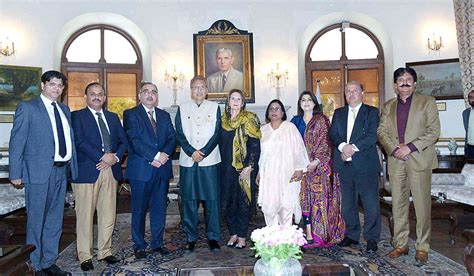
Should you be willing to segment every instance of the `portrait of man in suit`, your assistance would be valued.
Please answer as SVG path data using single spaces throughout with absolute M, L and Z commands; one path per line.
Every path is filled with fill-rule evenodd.
M 465 145 L 464 150 L 466 158 L 470 159 L 474 159 L 474 103 L 474 90 L 471 90 L 468 95 L 468 102 L 470 106 L 464 110 L 462 114 L 464 127 L 466 132 Z
M 341 184 L 341 197 L 342 213 L 346 226 L 344 239 L 338 245 L 342 247 L 359 244 L 361 229 L 358 212 L 358 202 L 360 197 L 364 211 L 364 231 L 363 236 L 367 243 L 366 247 L 367 251 L 374 252 L 378 250 L 377 244 L 380 240 L 381 224 L 378 186 L 379 188 L 378 173 L 382 170 L 376 146 L 377 138 L 377 129 L 379 122 L 378 109 L 362 102 L 364 92 L 362 84 L 356 81 L 349 81 L 345 88 L 346 106 L 336 109 L 332 121 L 330 135 L 334 148 L 333 163 L 335 171 L 339 173 Z
M 232 89 L 236 89 L 243 90 L 243 76 L 242 72 L 234 68 L 233 66 L 235 59 L 231 48 L 224 47 L 217 49 L 215 56 L 215 60 L 218 67 L 219 71 L 212 74 L 207 77 L 207 81 L 208 91 L 211 93 L 228 92 Z
M 397 93 L 397 97 L 386 102 L 383 107 L 379 127 L 377 131 L 379 141 L 388 155 L 388 171 L 392 196 L 392 208 L 394 223 L 393 250 L 387 255 L 391 258 L 397 258 L 408 253 L 409 217 L 409 197 L 411 192 L 416 216 L 416 232 L 417 236 L 415 246 L 416 251 L 415 260 L 420 263 L 426 263 L 428 259 L 428 252 L 430 248 L 431 228 L 431 184 L 432 170 L 438 166 L 435 144 L 440 134 L 440 122 L 435 99 L 430 96 L 415 92 L 417 77 L 415 69 L 408 67 L 395 69 L 393 78 L 394 84 L 394 89 Z
M 42 91 L 40 96 L 28 101 L 21 102 L 16 109 L 9 145 L 9 175 L 11 183 L 18 188 L 24 185 L 25 190 L 27 217 L 26 243 L 34 245 L 35 249 L 29 256 L 37 275 L 68 275 L 68 273 L 60 269 L 55 263 L 58 257 L 59 241 L 61 236 L 66 189 L 69 176 L 71 171 L 73 179 L 77 177 L 77 169 L 76 156 L 71 118 L 69 108 L 60 102 L 62 93 L 68 79 L 59 71 L 47 71 L 41 77 L 41 82 Z
M 134 252 L 137 259 L 142 259 L 146 257 L 146 249 L 148 245 L 144 240 L 145 230 L 145 220 L 148 208 L 150 212 L 151 238 L 150 246 L 152 250 L 166 256 L 172 252 L 164 246 L 163 238 L 166 220 L 167 197 L 169 181 L 173 177 L 171 157 L 176 147 L 176 136 L 169 113 L 157 107 L 158 97 L 158 90 L 156 85 L 150 82 L 143 82 L 139 94 L 140 102 L 138 106 L 124 111 L 124 127 L 129 143 L 128 158 L 125 176 L 130 181 L 132 201 L 132 215 L 131 228 Z
M 122 170 L 121 166 L 124 154 L 128 145 L 126 135 L 119 118 L 116 114 L 103 109 L 106 98 L 105 90 L 100 83 L 92 82 L 85 89 L 85 100 L 88 106 L 83 109 L 72 112 L 72 123 L 77 153 L 78 167 L 78 176 L 73 180 L 72 187 L 75 199 L 77 246 L 77 253 L 82 271 L 88 271 L 94 269 L 92 261 L 93 227 L 94 212 L 97 211 L 97 226 L 98 230 L 97 247 L 97 260 L 113 264 L 119 261 L 111 252 L 112 238 L 116 216 L 116 198 L 118 181 L 122 179 Z

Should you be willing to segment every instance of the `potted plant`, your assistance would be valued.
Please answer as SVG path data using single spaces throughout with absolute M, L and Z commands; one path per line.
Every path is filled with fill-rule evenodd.
M 301 246 L 305 245 L 307 242 L 304 237 L 302 229 L 298 229 L 296 225 L 288 226 L 277 225 L 275 226 L 269 226 L 254 230 L 251 235 L 251 239 L 254 243 L 252 249 L 256 251 L 255 257 L 261 257 L 256 263 L 254 267 L 254 275 L 301 275 L 302 271 L 302 268 L 298 260 L 301 259 L 302 255 Z

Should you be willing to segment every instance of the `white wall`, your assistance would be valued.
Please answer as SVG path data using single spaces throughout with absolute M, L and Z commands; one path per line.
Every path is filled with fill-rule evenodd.
M 416 0 L 344 1 L 340 0 L 246 1 L 172 1 L 166 0 L 144 1 L 104 1 L 0 0 L 0 37 L 7 34 L 14 39 L 18 52 L 14 57 L 0 57 L 0 64 L 39 66 L 46 70 L 60 68 L 59 57 L 65 40 L 73 32 L 85 25 L 102 22 L 124 28 L 139 42 L 144 59 L 144 78 L 158 83 L 161 107 L 172 105 L 172 93 L 163 82 L 163 73 L 175 64 L 186 74 L 188 80 L 192 77 L 194 70 L 193 45 L 193 34 L 209 28 L 217 19 L 228 19 L 238 28 L 252 32 L 254 39 L 254 64 L 256 105 L 266 105 L 275 92 L 267 83 L 266 75 L 277 61 L 290 72 L 290 77 L 287 87 L 282 90 L 284 104 L 294 105 L 299 91 L 305 89 L 304 68 L 304 52 L 309 41 L 319 30 L 328 25 L 346 20 L 362 25 L 374 32 L 382 43 L 385 55 L 386 99 L 393 97 L 391 82 L 393 70 L 407 62 L 458 57 L 453 7 L 452 0 Z M 434 31 L 442 35 L 445 46 L 438 56 L 429 54 L 425 46 L 426 38 Z M 454 122 L 458 120 L 462 130 L 459 111 L 449 108 L 446 112 L 441 112 L 442 120 Z M 452 131 L 450 127 L 443 135 L 460 137 L 459 127 Z M 186 88 L 178 97 L 180 102 L 190 99 Z M 291 108 L 290 115 L 297 109 Z

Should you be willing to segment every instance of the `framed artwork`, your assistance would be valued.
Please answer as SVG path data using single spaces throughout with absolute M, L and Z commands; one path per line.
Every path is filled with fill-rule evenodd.
M 0 65 L 0 110 L 7 111 L 14 111 L 17 105 L 20 101 L 27 100 L 37 96 L 41 93 L 41 81 L 42 67 L 28 67 L 20 66 Z
M 206 77 L 209 92 L 208 99 L 220 102 L 225 102 L 228 92 L 232 89 L 241 89 L 244 93 L 246 102 L 251 103 L 255 102 L 254 82 L 253 41 L 253 34 L 246 31 L 237 29 L 230 21 L 224 20 L 220 20 L 213 23 L 208 30 L 201 31 L 193 35 L 194 47 L 194 58 L 195 74 Z
M 459 59 L 452 59 L 436 60 L 416 62 L 409 62 L 405 65 L 412 68 L 416 71 L 418 79 L 416 87 L 416 91 L 424 94 L 434 96 L 437 100 L 458 99 L 463 99 L 463 95 Z

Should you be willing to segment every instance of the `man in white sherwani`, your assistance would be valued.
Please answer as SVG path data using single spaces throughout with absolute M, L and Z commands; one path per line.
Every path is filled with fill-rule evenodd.
M 198 225 L 199 219 L 198 208 L 201 201 L 203 202 L 206 224 L 206 234 L 210 251 L 220 250 L 219 242 L 220 236 L 219 193 L 219 182 L 218 165 L 221 161 L 218 144 L 221 121 L 220 109 L 217 103 L 205 100 L 208 92 L 205 78 L 201 76 L 195 76 L 190 82 L 192 101 L 181 104 L 177 112 L 175 122 L 177 139 L 181 147 L 179 160 L 180 168 L 180 188 L 183 212 L 183 229 L 187 237 L 187 251 L 190 252 L 194 250 L 198 236 Z

